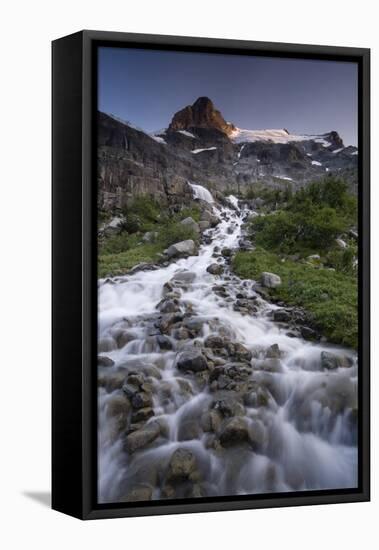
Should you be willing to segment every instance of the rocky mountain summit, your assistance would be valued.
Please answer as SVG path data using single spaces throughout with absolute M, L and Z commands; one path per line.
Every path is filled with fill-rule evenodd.
M 333 131 L 320 135 L 293 135 L 286 129 L 262 130 L 248 130 L 239 128 L 226 121 L 208 97 L 200 97 L 194 103 L 175 113 L 167 129 L 153 134 L 149 134 L 114 116 L 98 112 L 98 173 L 99 207 L 107 211 L 122 208 L 133 197 L 143 194 L 152 194 L 165 205 L 174 207 L 193 198 L 193 192 L 189 183 L 202 185 L 211 190 L 216 199 L 227 192 L 243 196 L 250 190 L 260 186 L 282 189 L 290 185 L 294 190 L 332 174 L 343 177 L 354 191 L 357 183 L 358 149 L 352 146 L 346 147 L 338 133 Z
M 179 111 L 175 114 L 169 126 L 169 131 L 189 130 L 198 128 L 215 129 L 229 135 L 236 129 L 234 125 L 225 121 L 225 120 L 219 111 L 215 109 L 212 101 L 206 97 L 199 97 L 190 107 L 190 105 Z

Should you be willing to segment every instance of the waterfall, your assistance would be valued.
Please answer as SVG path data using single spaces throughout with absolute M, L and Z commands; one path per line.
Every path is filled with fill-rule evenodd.
M 189 182 L 188 182 L 193 191 L 194 197 L 195 199 L 199 199 L 209 203 L 214 203 L 214 200 L 209 190 L 202 186 L 197 184 L 193 184 Z
M 325 343 L 312 343 L 294 335 L 271 319 L 274 306 L 255 293 L 253 281 L 240 279 L 231 272 L 222 249 L 237 249 L 242 230 L 244 212 L 213 206 L 221 221 L 216 227 L 208 229 L 206 243 L 200 247 L 198 255 L 180 259 L 163 268 L 99 281 L 99 340 L 98 399 L 99 437 L 98 490 L 100 502 L 115 502 L 126 498 L 131 500 L 250 494 L 355 487 L 357 483 L 357 360 L 355 352 Z M 178 369 L 178 357 L 188 349 L 203 350 L 211 364 L 210 371 L 193 372 Z M 320 357 L 323 350 L 348 357 L 346 364 L 331 371 L 323 369 Z M 173 456 L 179 449 L 188 460 L 182 464 L 185 480 L 169 479 Z M 210 335 L 223 345 L 233 341 L 231 349 L 241 349 L 219 357 L 218 351 L 204 345 Z M 213 203 L 212 195 L 202 186 L 190 184 L 197 198 Z M 207 271 L 208 266 L 215 263 L 222 267 L 220 275 L 213 275 Z M 133 403 L 134 384 L 140 384 L 139 397 L 147 401 Z M 238 427 L 233 437 L 239 437 L 238 444 L 228 438 L 227 427 Z M 162 304 L 168 304 L 176 313 L 161 313 Z M 124 441 L 132 441 L 135 447 L 127 448 Z M 237 382 L 231 378 L 233 369 L 237 372 Z

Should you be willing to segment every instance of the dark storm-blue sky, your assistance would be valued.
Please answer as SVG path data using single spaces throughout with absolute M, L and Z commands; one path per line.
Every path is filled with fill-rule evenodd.
M 275 128 L 286 128 L 292 133 L 320 134 L 332 130 L 338 130 L 346 145 L 357 145 L 357 64 L 342 62 L 194 53 L 108 48 L 99 48 L 99 110 L 116 115 L 149 132 L 167 127 L 174 113 L 185 106 L 192 103 L 200 96 L 209 96 L 228 122 L 232 121 L 238 127 L 252 129 Z

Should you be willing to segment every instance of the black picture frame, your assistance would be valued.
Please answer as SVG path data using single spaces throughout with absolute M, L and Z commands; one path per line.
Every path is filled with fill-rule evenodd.
M 52 370 L 52 508 L 81 519 L 114 518 L 119 517 L 323 504 L 366 501 L 370 499 L 370 121 L 370 49 L 167 36 L 91 31 L 82 31 L 52 42 L 52 93 L 53 97 L 52 146 L 53 213 Z M 356 489 L 210 498 L 105 505 L 96 503 L 96 434 L 97 430 L 96 369 L 97 286 L 96 281 L 97 250 L 96 239 L 96 49 L 100 44 L 157 49 L 287 57 L 314 59 L 354 61 L 358 63 L 359 85 L 359 166 L 359 343 L 359 485 Z

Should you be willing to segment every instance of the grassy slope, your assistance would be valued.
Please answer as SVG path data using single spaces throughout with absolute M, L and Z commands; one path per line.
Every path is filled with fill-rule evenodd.
M 201 212 L 196 208 L 184 208 L 177 214 L 169 218 L 161 215 L 160 208 L 150 198 L 140 197 L 130 208 L 131 212 L 126 212 L 126 217 L 133 220 L 133 226 L 128 227 L 121 233 L 107 237 L 99 244 L 98 277 L 121 275 L 139 263 L 156 263 L 164 249 L 176 242 L 188 239 L 197 240 L 197 235 L 190 229 L 179 222 L 189 216 L 198 221 Z M 155 231 L 158 235 L 153 243 L 145 243 L 141 240 L 145 231 Z
M 358 336 L 357 303 L 357 285 L 355 277 L 326 269 L 321 269 L 302 263 L 292 261 L 287 259 L 283 263 L 277 254 L 268 252 L 258 248 L 251 252 L 238 252 L 233 261 L 233 267 L 237 275 L 243 278 L 259 279 L 262 272 L 266 271 L 278 274 L 282 280 L 282 286 L 269 290 L 272 296 L 283 301 L 289 305 L 302 306 L 312 314 L 322 333 L 332 342 L 339 343 L 356 348 Z

